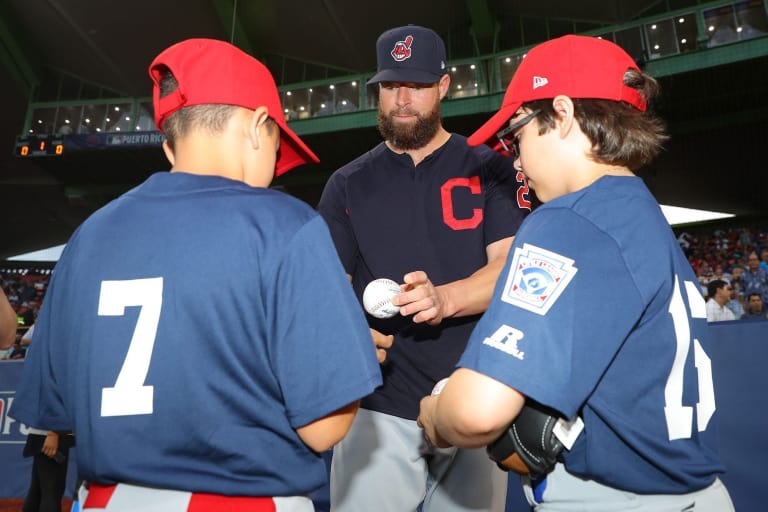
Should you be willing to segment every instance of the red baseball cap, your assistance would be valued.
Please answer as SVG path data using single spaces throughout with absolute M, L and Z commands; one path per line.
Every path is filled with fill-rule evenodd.
M 281 142 L 274 175 L 278 176 L 301 164 L 320 162 L 318 158 L 286 124 L 277 88 L 271 73 L 261 62 L 225 41 L 198 38 L 186 40 L 173 45 L 159 54 L 150 65 L 149 73 L 153 83 L 154 122 L 161 133 L 164 122 L 171 114 L 184 107 L 203 104 L 222 104 L 238 106 L 254 110 L 260 106 L 266 106 L 270 116 L 281 128 Z M 159 85 L 163 65 L 170 70 L 179 84 L 176 91 L 160 99 Z
M 612 42 L 595 37 L 587 36 L 567 35 L 537 45 L 529 51 L 516 71 L 508 87 L 499 110 L 467 140 L 473 147 L 485 143 L 496 145 L 494 137 L 515 114 L 523 103 L 536 100 L 553 98 L 560 94 L 579 99 L 603 99 L 626 102 L 641 111 L 646 110 L 646 99 L 635 89 L 624 85 L 623 76 L 628 69 L 640 70 L 634 60 L 619 46 Z

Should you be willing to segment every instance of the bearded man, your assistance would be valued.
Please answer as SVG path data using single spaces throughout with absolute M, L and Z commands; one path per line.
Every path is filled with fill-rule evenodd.
M 420 508 L 425 512 L 504 511 L 507 480 L 483 450 L 439 449 L 427 444 L 416 421 L 421 397 L 429 394 L 437 382 L 451 374 L 477 320 L 487 307 L 516 230 L 531 208 L 524 175 L 513 168 L 513 161 L 486 147 L 469 147 L 466 137 L 448 132 L 442 125 L 440 107 L 451 86 L 443 40 L 429 28 L 411 25 L 385 31 L 377 41 L 378 73 L 367 83 L 379 85 L 379 130 L 385 141 L 332 174 L 317 207 L 327 222 L 341 260 L 359 300 L 367 283 L 381 277 L 401 282 L 401 293 L 391 300 L 400 310 L 394 318 L 380 319 L 367 315 L 385 383 L 364 400 L 347 439 L 334 448 L 331 472 L 331 509 L 336 512 L 368 510 L 400 512 Z

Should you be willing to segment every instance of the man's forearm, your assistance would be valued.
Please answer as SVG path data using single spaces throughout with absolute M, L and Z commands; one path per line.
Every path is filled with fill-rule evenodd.
M 514 237 L 509 237 L 489 244 L 486 249 L 488 263 L 473 273 L 469 277 L 436 287 L 437 291 L 442 295 L 444 302 L 444 317 L 460 317 L 483 313 L 488 307 L 498 278 L 506 262 Z
M 437 286 L 438 292 L 444 294 L 446 307 L 446 317 L 462 317 L 482 313 L 487 309 L 500 273 L 507 258 L 497 258 L 478 270 L 467 278 Z

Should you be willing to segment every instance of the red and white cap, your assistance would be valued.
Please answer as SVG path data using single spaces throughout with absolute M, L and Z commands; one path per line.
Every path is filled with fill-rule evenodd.
M 537 45 L 529 51 L 516 71 L 508 87 L 499 110 L 467 140 L 473 147 L 484 143 L 495 144 L 494 137 L 517 112 L 523 103 L 536 100 L 554 98 L 560 94 L 579 99 L 603 99 L 626 102 L 642 112 L 646 110 L 646 100 L 636 89 L 626 86 L 623 82 L 624 73 L 629 69 L 640 70 L 634 60 L 619 46 L 612 42 L 595 37 L 587 36 L 567 35 Z
M 203 104 L 222 104 L 238 106 L 254 110 L 260 106 L 266 106 L 270 116 L 279 125 L 281 132 L 281 142 L 274 175 L 278 176 L 299 165 L 312 162 L 316 163 L 320 160 L 287 125 L 284 117 L 279 95 L 274 79 L 264 64 L 231 44 L 219 40 L 198 38 L 186 40 L 173 45 L 159 54 L 150 65 L 149 72 L 153 85 L 154 120 L 158 130 L 162 131 L 164 122 L 171 114 L 184 107 Z M 170 70 L 179 84 L 176 91 L 160 99 L 159 85 L 163 65 Z

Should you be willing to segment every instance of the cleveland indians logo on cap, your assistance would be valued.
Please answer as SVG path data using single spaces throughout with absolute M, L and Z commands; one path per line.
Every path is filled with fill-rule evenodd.
M 395 45 L 391 52 L 393 59 L 398 62 L 401 62 L 411 57 L 411 47 L 413 40 L 413 36 L 409 34 L 404 41 L 398 41 Z

